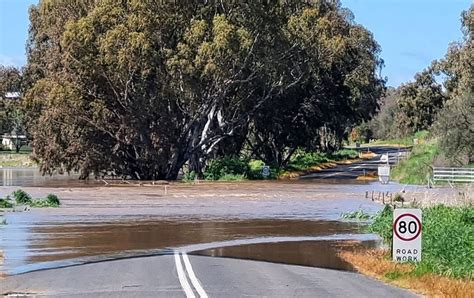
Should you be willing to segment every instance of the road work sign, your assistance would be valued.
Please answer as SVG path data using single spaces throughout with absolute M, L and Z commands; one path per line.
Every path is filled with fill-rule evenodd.
M 393 260 L 399 262 L 405 262 L 410 261 L 417 262 L 421 262 L 421 257 L 422 221 L 422 213 L 421 209 L 395 209 L 393 219 Z

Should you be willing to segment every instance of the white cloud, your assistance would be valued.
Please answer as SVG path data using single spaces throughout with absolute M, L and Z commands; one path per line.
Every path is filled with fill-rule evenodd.
M 0 65 L 8 66 L 21 67 L 25 65 L 26 63 L 26 57 L 25 57 L 22 55 L 18 55 L 10 56 L 2 54 L 0 54 Z

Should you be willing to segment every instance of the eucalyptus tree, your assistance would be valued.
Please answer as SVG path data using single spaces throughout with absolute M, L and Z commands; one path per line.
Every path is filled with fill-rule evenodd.
M 255 2 L 189 1 L 185 3 L 145 0 L 96 0 L 84 1 L 44 0 L 30 10 L 31 24 L 28 51 L 27 81 L 30 87 L 26 95 L 25 105 L 33 139 L 34 153 L 44 172 L 79 170 L 84 176 L 109 172 L 138 179 L 174 179 L 185 163 L 200 175 L 207 159 L 218 154 L 239 153 L 245 145 L 245 140 L 251 140 L 256 157 L 263 155 L 268 162 L 280 164 L 284 162 L 283 153 L 294 151 L 296 147 L 320 148 L 320 141 L 327 142 L 329 136 L 337 142 L 341 139 L 345 128 L 370 117 L 384 84 L 376 72 L 381 65 L 378 46 L 369 32 L 353 22 L 348 11 L 342 9 L 338 1 L 273 1 Z

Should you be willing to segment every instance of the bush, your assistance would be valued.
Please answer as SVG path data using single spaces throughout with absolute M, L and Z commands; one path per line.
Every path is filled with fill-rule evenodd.
M 46 200 L 49 204 L 51 206 L 60 206 L 60 202 L 58 197 L 56 195 L 52 194 L 48 194 L 46 198 Z
M 330 161 L 330 160 L 325 153 L 309 152 L 299 151 L 292 157 L 290 162 L 288 166 L 288 170 L 296 170 L 298 171 L 305 170 L 311 167 L 319 164 L 322 163 Z
M 197 175 L 195 175 L 197 174 L 193 171 L 189 172 L 186 172 L 183 177 L 183 181 L 186 182 L 191 182 L 195 180 Z
M 344 149 L 337 151 L 332 154 L 331 157 L 336 160 L 350 159 L 354 159 L 358 157 L 359 156 L 359 152 L 355 150 L 349 149 Z
M 225 174 L 218 179 L 220 181 L 241 181 L 246 179 L 246 176 L 243 174 Z
M 414 274 L 421 275 L 428 272 L 444 275 L 448 277 L 474 279 L 474 241 L 472 241 L 472 235 L 474 235 L 474 208 L 472 205 L 467 207 L 450 207 L 439 205 L 434 207 L 423 208 L 423 231 L 422 242 L 423 252 L 422 261 L 416 264 Z M 386 206 L 384 210 L 376 216 L 374 222 L 370 225 L 369 230 L 380 235 L 391 248 L 392 240 L 392 229 L 393 213 L 390 207 Z
M 30 195 L 24 191 L 20 189 L 13 192 L 12 195 L 15 200 L 17 204 L 25 204 L 27 205 L 31 203 L 32 199 Z
M 236 156 L 228 156 L 212 160 L 206 168 L 204 174 L 205 180 L 219 180 L 223 177 L 227 175 L 240 175 L 245 179 L 246 174 L 249 172 L 250 168 L 247 161 L 243 160 Z
M 7 200 L 5 199 L 0 199 L 0 208 L 12 208 L 13 206 L 13 204 Z

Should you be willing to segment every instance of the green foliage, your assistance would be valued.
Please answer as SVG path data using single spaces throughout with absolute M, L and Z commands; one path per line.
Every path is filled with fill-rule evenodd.
M 431 169 L 434 159 L 439 154 L 438 144 L 436 140 L 431 140 L 414 146 L 412 151 L 408 159 L 401 162 L 391 171 L 392 178 L 398 180 L 403 183 L 412 184 L 427 184 L 427 178 L 431 173 Z
M 241 181 L 246 180 L 246 178 L 245 174 L 225 174 L 218 178 L 219 181 Z
M 0 208 L 11 208 L 13 207 L 13 203 L 8 200 L 0 198 Z
M 415 82 L 410 82 L 400 87 L 400 96 L 397 101 L 399 109 L 396 119 L 398 129 L 402 135 L 408 135 L 421 130 L 429 129 L 434 122 L 437 114 L 442 107 L 447 98 L 446 97 L 442 90 L 442 86 L 437 83 L 432 70 L 426 70 L 415 75 Z
M 358 158 L 359 154 L 359 152 L 355 150 L 349 149 L 341 149 L 331 154 L 331 158 L 337 161 L 338 160 L 353 159 Z
M 373 222 L 369 227 L 369 231 L 378 234 L 383 240 L 391 249 L 392 246 L 392 241 L 393 233 L 392 229 L 393 213 L 393 209 L 389 205 L 385 205 L 384 209 L 375 216 Z
M 24 191 L 20 189 L 18 189 L 12 193 L 12 196 L 17 204 L 21 205 L 23 204 L 27 205 L 31 203 L 32 199 L 30 195 Z
M 32 200 L 29 204 L 30 207 L 37 208 L 45 208 L 49 207 L 56 208 L 60 206 L 59 199 L 58 201 L 52 200 L 51 201 L 48 197 L 47 199 L 38 199 Z M 57 200 L 57 197 L 56 198 Z
M 56 196 L 58 195 L 52 194 L 48 194 L 46 197 L 46 201 L 52 206 L 60 206 L 60 201 L 58 197 Z
M 346 134 L 346 128 L 369 119 L 375 110 L 385 83 L 378 71 L 382 64 L 380 48 L 369 31 L 352 20 L 351 15 L 338 1 L 231 1 L 224 4 L 213 1 L 192 1 L 184 5 L 169 1 L 43 1 L 31 8 L 27 64 L 25 70 L 26 91 L 24 101 L 28 128 L 33 140 L 34 156 L 45 174 L 57 170 L 81 172 L 81 178 L 112 171 L 118 175 L 135 179 L 175 179 L 185 164 L 200 177 L 207 161 L 214 156 L 239 155 L 247 145 L 253 149 L 250 158 L 261 159 L 277 168 L 284 166 L 289 155 L 297 148 L 326 151 L 338 147 Z M 211 170 L 208 179 L 218 179 L 225 173 L 243 175 L 245 171 Z
M 182 179 L 183 179 L 184 182 L 190 182 L 195 181 L 195 180 L 197 176 L 195 172 L 193 171 L 189 171 L 185 173 Z
M 11 208 L 17 205 L 28 205 L 31 207 L 39 208 L 46 207 L 59 207 L 61 204 L 59 198 L 54 194 L 48 194 L 45 198 L 35 199 L 33 200 L 30 195 L 23 190 L 19 189 L 12 193 L 12 197 L 14 198 L 14 202 L 10 202 L 9 197 L 5 200 L 6 199 L 0 199 L 0 208 Z
M 429 272 L 444 275 L 449 277 L 473 279 L 474 275 L 474 208 L 472 205 L 463 207 L 450 207 L 439 205 L 433 207 L 423 208 L 423 226 L 422 245 L 423 251 L 422 262 L 416 264 L 416 267 L 412 274 L 419 276 Z M 386 206 L 384 210 L 375 217 L 374 222 L 370 225 L 369 230 L 380 235 L 391 248 L 393 212 L 390 207 Z
M 204 174 L 205 180 L 220 180 L 225 177 L 228 179 L 231 179 L 239 177 L 243 179 L 250 169 L 247 161 L 243 160 L 236 156 L 228 156 L 212 160 L 206 168 Z
M 330 162 L 330 159 L 326 153 L 312 152 L 307 152 L 300 150 L 292 157 L 287 167 L 288 170 L 295 170 L 297 171 L 306 170 L 313 166 L 326 162 Z
M 364 210 L 360 209 L 359 210 L 351 212 L 343 213 L 341 217 L 344 219 L 363 220 L 368 220 L 371 218 L 370 214 L 366 213 Z

